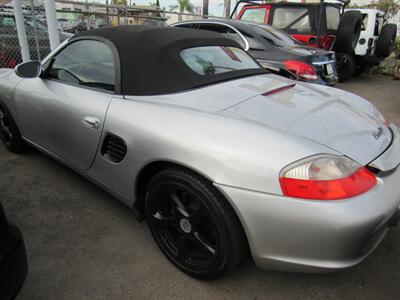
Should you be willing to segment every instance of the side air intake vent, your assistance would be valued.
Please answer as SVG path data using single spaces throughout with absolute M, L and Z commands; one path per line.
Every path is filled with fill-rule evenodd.
M 127 149 L 126 145 L 122 139 L 114 135 L 110 134 L 108 134 L 105 138 L 102 146 L 101 153 L 103 157 L 110 161 L 114 163 L 118 163 L 122 161 L 122 160 L 125 156 L 127 151 Z

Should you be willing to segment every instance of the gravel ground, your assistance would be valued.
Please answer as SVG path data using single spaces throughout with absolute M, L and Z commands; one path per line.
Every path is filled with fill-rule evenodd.
M 204 282 L 195 280 L 178 271 L 163 256 L 156 246 L 145 223 L 137 223 L 132 212 L 99 188 L 51 159 L 34 150 L 22 156 L 10 154 L 0 144 L 0 198 L 9 216 L 21 229 L 25 238 L 30 270 L 26 283 L 19 296 L 19 300 L 54 299 L 209 299 L 400 299 L 400 228 L 391 230 L 383 242 L 370 257 L 357 267 L 339 273 L 318 275 L 264 271 L 257 269 L 250 258 L 237 270 L 228 276 L 213 282 Z M 400 83 L 381 76 L 363 76 L 338 87 L 357 93 L 374 102 L 389 119 L 400 125 Z

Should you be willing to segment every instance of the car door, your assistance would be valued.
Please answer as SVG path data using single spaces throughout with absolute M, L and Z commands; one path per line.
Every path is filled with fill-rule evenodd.
M 23 80 L 16 88 L 15 99 L 18 117 L 23 136 L 68 163 L 79 169 L 88 169 L 93 161 L 98 147 L 108 106 L 113 96 L 116 84 L 116 65 L 113 51 L 107 44 L 94 40 L 79 40 L 69 44 L 54 56 L 45 67 L 44 75 L 38 78 L 28 79 Z

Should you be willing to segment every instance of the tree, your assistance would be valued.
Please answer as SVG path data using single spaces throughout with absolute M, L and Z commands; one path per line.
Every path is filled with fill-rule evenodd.
M 127 0 L 112 0 L 112 5 L 125 5 L 126 7 L 127 3 Z
M 181 21 L 182 21 L 182 13 L 186 12 L 191 13 L 195 12 L 194 11 L 194 8 L 192 4 L 191 5 L 190 0 L 177 0 L 178 3 L 179 4 L 170 6 L 170 9 L 173 11 L 177 10 L 179 11 L 178 20 Z
M 381 0 L 377 1 L 375 0 L 365 6 L 368 8 L 373 8 L 378 9 L 383 11 L 388 12 L 389 16 L 395 16 L 400 10 L 400 1 L 392 0 Z
M 224 0 L 224 16 L 225 18 L 229 18 L 230 16 L 231 0 Z
M 160 9 L 160 5 L 159 0 L 156 0 L 156 2 L 149 2 L 149 5 L 158 9 L 159 11 Z M 152 12 L 151 15 L 157 17 L 161 17 L 161 16 L 160 12 Z
M 377 1 L 375 0 L 370 3 L 362 5 L 352 4 L 348 7 L 353 8 L 369 8 L 381 10 L 388 13 L 390 17 L 392 17 L 396 15 L 400 12 L 400 1 L 398 0 L 381 0 Z
M 209 0 L 203 0 L 203 6 L 202 15 L 204 16 L 208 16 L 209 12 Z

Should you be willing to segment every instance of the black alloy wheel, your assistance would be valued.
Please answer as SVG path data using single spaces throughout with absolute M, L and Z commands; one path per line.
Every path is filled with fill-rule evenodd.
M 214 187 L 201 177 L 194 173 L 178 168 L 171 168 L 160 172 L 150 182 L 147 190 L 146 205 L 146 216 L 150 229 L 155 240 L 162 251 L 173 264 L 186 273 L 197 278 L 210 280 L 218 277 L 235 267 L 242 259 L 246 249 L 246 242 L 242 228 L 237 217 L 225 199 L 216 191 Z
M 16 125 L 13 119 L 9 113 L 4 107 L 0 105 L 0 138 L 1 142 L 5 145 L 8 150 L 15 153 L 20 153 L 26 149 L 26 144 L 22 138 Z
M 13 138 L 13 134 L 12 134 L 10 121 L 5 111 L 1 106 L 0 109 L 0 138 L 3 143 L 7 146 L 11 145 Z

